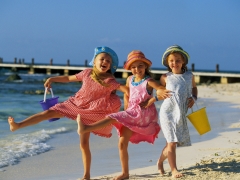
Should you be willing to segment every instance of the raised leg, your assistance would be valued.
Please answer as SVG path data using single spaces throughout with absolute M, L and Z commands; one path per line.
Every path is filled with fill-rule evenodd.
M 10 128 L 11 131 L 15 131 L 21 128 L 23 128 L 29 126 L 34 125 L 42 121 L 47 120 L 51 118 L 59 118 L 63 117 L 62 115 L 53 110 L 48 110 L 41 112 L 31 116 L 18 123 L 14 121 L 14 118 L 10 116 L 9 118 L 8 116 L 8 121 Z
M 80 119 L 80 115 L 77 116 L 78 130 L 78 134 L 84 134 L 84 133 L 99 129 L 107 126 L 108 125 L 113 123 L 117 121 L 115 120 L 110 118 L 106 118 L 104 119 L 89 125 L 84 125 Z

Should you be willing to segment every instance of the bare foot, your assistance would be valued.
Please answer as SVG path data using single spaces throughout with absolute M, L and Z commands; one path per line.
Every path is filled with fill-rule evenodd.
M 124 174 L 124 173 L 114 178 L 113 180 L 122 180 L 129 179 L 129 174 Z
M 83 177 L 81 180 L 90 180 L 90 178 Z
M 175 178 L 180 178 L 184 176 L 183 174 L 176 170 L 172 172 L 172 177 Z
M 160 173 L 161 176 L 162 174 L 162 177 L 165 173 L 164 167 L 163 166 L 163 162 L 160 161 L 160 158 L 157 163 L 158 169 Z
M 14 118 L 12 117 L 8 117 L 8 121 L 10 128 L 11 131 L 14 131 L 18 129 L 19 127 L 18 123 L 16 123 L 14 122 Z
M 90 178 L 82 177 L 84 178 L 79 178 L 76 180 L 90 180 Z

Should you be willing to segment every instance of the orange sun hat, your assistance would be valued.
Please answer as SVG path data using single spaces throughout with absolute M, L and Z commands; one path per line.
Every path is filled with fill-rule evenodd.
M 129 70 L 130 70 L 130 66 L 133 62 L 138 61 L 142 61 L 146 63 L 149 67 L 153 64 L 152 63 L 150 60 L 145 57 L 144 53 L 138 50 L 135 50 L 131 51 L 128 55 L 128 57 L 126 63 L 124 65 L 124 69 Z

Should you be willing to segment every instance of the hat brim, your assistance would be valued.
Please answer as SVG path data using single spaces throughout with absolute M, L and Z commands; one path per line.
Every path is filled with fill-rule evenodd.
M 149 67 L 152 65 L 152 62 L 149 60 L 145 58 L 135 58 L 137 59 L 133 59 L 129 61 L 127 61 L 124 65 L 124 69 L 129 70 L 130 70 L 130 66 L 133 62 L 138 61 L 142 61 L 146 63 Z
M 106 53 L 110 55 L 112 60 L 111 67 L 111 72 L 114 73 L 115 73 L 118 67 L 118 57 L 116 53 L 111 49 L 109 47 L 103 46 L 101 47 L 99 47 L 95 48 L 95 51 L 92 61 L 88 64 L 92 66 L 94 65 L 94 61 L 96 56 L 101 53 Z
M 188 62 L 189 58 L 190 58 L 188 53 L 185 51 L 178 48 L 172 48 L 164 52 L 164 53 L 162 57 L 162 64 L 167 67 L 168 67 L 167 58 L 171 52 L 172 53 L 177 52 L 182 54 L 184 58 L 185 63 L 188 64 Z

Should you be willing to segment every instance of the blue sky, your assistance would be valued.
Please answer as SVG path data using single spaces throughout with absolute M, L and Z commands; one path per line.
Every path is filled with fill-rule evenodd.
M 183 47 L 190 55 L 190 59 L 188 67 L 191 68 L 191 64 L 195 63 L 195 69 L 210 70 L 215 70 L 218 63 L 220 70 L 231 71 L 240 71 L 240 0 L 234 0 L 150 0 L 59 0 L 0 0 L 0 56 L 6 62 L 12 62 L 15 57 L 18 59 L 24 59 L 26 63 L 30 63 L 32 58 L 35 58 L 35 62 L 49 63 L 50 59 L 53 58 L 53 63 L 60 64 L 66 64 L 68 58 L 71 64 L 79 65 L 84 64 L 86 58 L 89 62 L 92 58 L 95 47 L 104 45 L 110 47 L 115 50 L 119 57 L 119 66 L 122 66 L 129 52 L 136 49 L 144 52 L 147 58 L 153 62 L 153 68 L 164 68 L 161 63 L 161 57 L 167 47 L 171 45 L 177 44 Z

